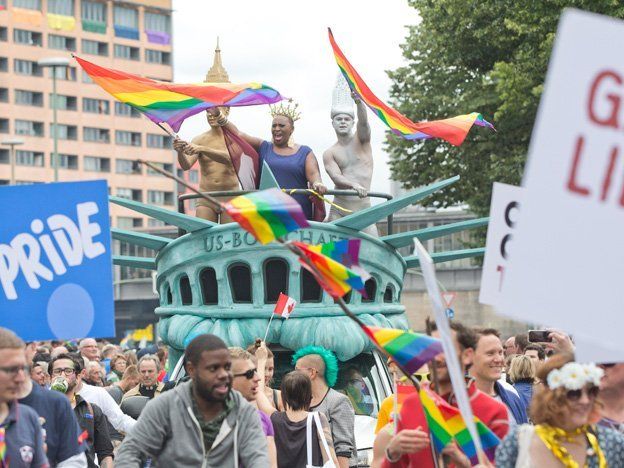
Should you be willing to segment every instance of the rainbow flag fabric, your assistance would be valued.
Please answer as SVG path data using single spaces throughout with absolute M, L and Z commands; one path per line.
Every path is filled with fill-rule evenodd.
M 272 188 L 265 190 L 251 193 L 236 197 L 223 205 L 229 215 L 244 229 L 249 232 L 262 244 L 266 244 L 295 230 L 309 226 L 301 207 L 297 201 L 289 195 L 277 188 Z
M 317 280 L 323 289 L 334 298 L 342 297 L 352 289 L 358 290 L 363 295 L 365 292 L 364 284 L 365 280 L 361 276 L 350 268 L 330 257 L 323 254 L 323 249 L 328 249 L 327 244 L 322 244 L 314 246 L 301 242 L 293 241 L 293 245 L 299 248 L 305 257 L 305 260 L 301 258 L 299 260 L 302 266 L 309 271 Z M 309 261 L 319 271 L 320 275 L 308 264 Z
M 7 428 L 4 427 L 0 428 L 0 468 L 4 468 L 9 466 L 8 461 L 6 455 L 7 448 L 6 447 L 6 429 Z
M 430 433 L 436 449 L 439 453 L 454 438 L 460 448 L 474 465 L 479 462 L 475 446 L 459 410 L 451 405 L 442 398 L 429 390 L 426 386 L 422 386 L 419 393 L 428 424 Z M 488 427 L 475 416 L 475 423 L 484 452 L 490 461 L 494 461 L 495 452 L 500 440 Z
M 475 125 L 494 129 L 493 125 L 485 120 L 481 114 L 475 112 L 446 119 L 415 123 L 379 99 L 370 89 L 347 59 L 337 44 L 330 29 L 328 29 L 330 43 L 337 63 L 351 90 L 358 94 L 362 100 L 395 134 L 410 140 L 416 140 L 434 138 L 441 138 L 453 145 L 458 146 L 462 144 L 472 126 Z
M 398 363 L 410 374 L 415 372 L 432 359 L 439 354 L 443 352 L 441 342 L 437 339 L 425 334 L 421 334 L 403 330 L 377 327 L 373 326 L 363 326 L 364 331 L 372 341 L 376 343 L 388 353 Z
M 218 106 L 228 106 L 232 107 L 271 104 L 284 99 L 277 90 L 263 84 L 254 82 L 241 84 L 221 83 L 177 84 L 155 80 L 117 70 L 99 66 L 73 55 L 76 60 L 93 81 L 118 100 L 131 106 L 143 113 L 155 123 L 167 123 L 176 133 L 185 119 L 206 109 Z

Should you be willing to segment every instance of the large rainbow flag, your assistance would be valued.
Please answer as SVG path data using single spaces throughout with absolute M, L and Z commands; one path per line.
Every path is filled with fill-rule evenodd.
M 309 271 L 317 280 L 323 289 L 335 298 L 342 297 L 352 289 L 358 290 L 361 294 L 365 294 L 364 283 L 365 281 L 361 275 L 334 259 L 323 254 L 323 250 L 327 244 L 311 245 L 297 241 L 291 242 L 304 254 L 305 259 L 300 258 L 299 260 L 302 266 Z M 314 266 L 318 272 L 310 266 L 310 264 Z
M 241 84 L 219 83 L 175 84 L 151 79 L 109 68 L 105 68 L 73 55 L 76 60 L 93 81 L 118 100 L 131 106 L 143 113 L 151 120 L 158 124 L 166 122 L 176 133 L 185 119 L 206 109 L 218 106 L 228 106 L 232 107 L 271 104 L 284 99 L 277 90 L 263 84 L 254 82 Z
M 421 386 L 419 394 L 427 420 L 432 440 L 438 453 L 454 438 L 464 453 L 474 465 L 479 462 L 475 446 L 459 410 L 451 405 L 438 395 L 433 393 L 425 386 Z M 493 462 L 496 448 L 500 442 L 499 438 L 475 416 L 475 423 L 485 455 Z
M 262 244 L 266 244 L 290 232 L 309 225 L 300 205 L 296 200 L 278 188 L 269 189 L 238 196 L 223 205 L 229 215 L 244 229 L 249 232 Z
M 475 112 L 442 120 L 426 121 L 415 123 L 379 99 L 370 89 L 347 59 L 337 44 L 330 29 L 328 28 L 329 38 L 336 61 L 349 86 L 376 115 L 390 128 L 392 132 L 407 139 L 413 140 L 435 138 L 441 138 L 456 146 L 461 145 L 473 125 L 494 129 L 493 125 L 486 121 L 481 114 Z
M 443 352 L 440 340 L 427 335 L 397 329 L 383 328 L 363 325 L 363 330 L 372 341 L 376 343 L 388 353 L 398 363 L 408 372 L 412 374 L 422 367 L 426 363 L 431 361 L 434 357 Z

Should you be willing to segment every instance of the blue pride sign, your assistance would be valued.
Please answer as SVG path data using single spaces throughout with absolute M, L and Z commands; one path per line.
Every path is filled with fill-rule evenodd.
M 66 339 L 88 337 L 111 337 L 115 335 L 111 247 L 108 204 L 108 189 L 105 181 L 76 182 L 4 187 L 0 189 L 0 326 L 11 329 L 25 340 Z

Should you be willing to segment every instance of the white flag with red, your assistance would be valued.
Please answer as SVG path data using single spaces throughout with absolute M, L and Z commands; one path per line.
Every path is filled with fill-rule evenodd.
M 280 316 L 285 319 L 289 318 L 289 317 L 293 310 L 297 302 L 292 298 L 282 293 L 280 293 L 276 306 L 275 305 L 274 313 Z

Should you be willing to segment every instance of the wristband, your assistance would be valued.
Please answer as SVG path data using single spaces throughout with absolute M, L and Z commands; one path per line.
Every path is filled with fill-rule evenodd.
M 393 459 L 390 455 L 389 447 L 386 447 L 385 452 L 385 456 L 387 460 L 391 463 L 396 463 L 401 459 L 401 455 L 399 453 L 399 456 L 397 458 Z

